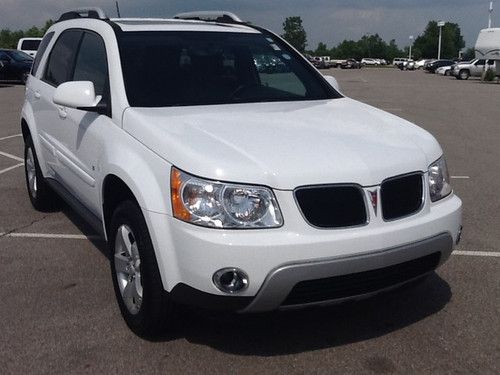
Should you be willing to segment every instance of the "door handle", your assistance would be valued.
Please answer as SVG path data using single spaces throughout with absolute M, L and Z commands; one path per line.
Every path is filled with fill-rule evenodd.
M 61 106 L 58 106 L 58 109 L 59 117 L 64 119 L 65 117 L 66 119 L 67 115 L 66 108 Z
M 40 99 L 41 97 L 41 95 L 39 91 L 35 91 L 34 94 L 35 99 Z

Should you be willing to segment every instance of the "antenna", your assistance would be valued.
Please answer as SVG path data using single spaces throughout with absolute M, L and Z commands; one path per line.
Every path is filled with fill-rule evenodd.
M 118 1 L 115 1 L 116 9 L 117 13 L 117 17 L 120 18 L 121 18 L 119 6 Z
M 489 14 L 488 28 L 491 28 L 492 26 L 492 21 L 493 5 L 493 1 L 490 1 Z

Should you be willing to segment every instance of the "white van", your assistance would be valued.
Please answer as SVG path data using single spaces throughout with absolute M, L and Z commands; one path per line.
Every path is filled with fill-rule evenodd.
M 33 57 L 35 57 L 42 38 L 38 37 L 29 37 L 27 38 L 23 38 L 19 39 L 17 47 L 17 51 L 18 50 L 22 51 Z

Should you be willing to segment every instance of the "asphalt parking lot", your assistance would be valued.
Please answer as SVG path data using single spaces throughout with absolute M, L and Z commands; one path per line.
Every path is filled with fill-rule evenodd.
M 20 85 L 0 84 L 0 372 L 4 374 L 47 373 L 107 373 L 130 372 L 174 374 L 197 373 L 436 373 L 493 374 L 500 372 L 500 85 L 482 83 L 477 80 L 464 81 L 417 72 L 404 72 L 394 69 L 367 69 L 348 71 L 334 69 L 329 72 L 339 80 L 343 93 L 414 122 L 433 133 L 441 143 L 446 155 L 454 189 L 464 202 L 464 236 L 457 250 L 448 262 L 422 284 L 356 303 L 322 308 L 248 316 L 221 316 L 190 311 L 185 312 L 175 333 L 153 342 L 139 339 L 130 332 L 121 318 L 114 297 L 104 243 L 67 208 L 55 213 L 40 213 L 33 210 L 27 196 L 22 165 L 23 147 L 19 124 L 19 116 L 24 90 Z

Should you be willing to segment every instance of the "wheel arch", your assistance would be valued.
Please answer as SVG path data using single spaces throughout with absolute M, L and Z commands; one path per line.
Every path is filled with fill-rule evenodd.
M 112 173 L 109 173 L 104 179 L 102 184 L 101 193 L 102 200 L 103 220 L 104 232 L 106 237 L 110 237 L 108 231 L 113 213 L 117 206 L 122 202 L 126 200 L 130 200 L 136 203 L 141 208 L 141 204 L 136 195 L 129 186 L 123 179 Z

